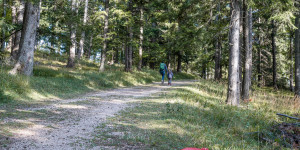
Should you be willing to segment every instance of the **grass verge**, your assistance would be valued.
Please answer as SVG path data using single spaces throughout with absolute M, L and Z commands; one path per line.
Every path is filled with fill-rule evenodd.
M 128 109 L 124 111 L 118 116 L 113 118 L 106 124 L 100 125 L 97 133 L 93 141 L 94 145 L 104 145 L 113 149 L 124 148 L 135 149 L 181 149 L 185 147 L 205 147 L 216 150 L 221 149 L 289 149 L 278 144 L 280 141 L 272 143 L 268 143 L 260 140 L 259 136 L 259 132 L 269 132 L 269 128 L 277 122 L 288 121 L 292 121 L 279 118 L 276 115 L 277 112 L 293 115 L 299 112 L 299 104 L 292 99 L 292 94 L 286 91 L 279 91 L 275 93 L 270 93 L 270 89 L 256 89 L 252 95 L 253 100 L 248 103 L 244 103 L 239 107 L 233 107 L 225 104 L 226 92 L 226 84 L 205 80 L 201 80 L 193 86 L 173 87 L 168 91 L 154 97 L 151 97 L 138 103 L 137 107 Z

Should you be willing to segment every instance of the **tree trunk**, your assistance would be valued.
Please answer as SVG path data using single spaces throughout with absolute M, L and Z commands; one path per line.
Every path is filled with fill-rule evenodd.
M 122 50 L 120 56 L 120 63 L 125 64 L 125 55 L 126 47 L 125 43 L 122 43 Z
M 262 35 L 261 33 L 258 33 L 258 39 L 259 37 L 258 41 L 259 39 L 258 44 L 258 58 L 257 56 L 258 60 L 257 68 L 258 76 L 258 86 L 261 87 L 262 85 L 262 78 L 261 63 L 261 58 L 262 60 L 261 55 L 261 44 L 263 43 L 262 40 L 263 40 Z M 258 18 L 258 22 L 260 25 L 261 21 L 260 18 Z M 257 29 L 260 30 L 260 27 Z
M 177 68 L 177 72 L 182 72 L 182 63 L 181 65 L 182 61 L 182 55 L 180 51 L 177 53 L 178 57 Z
M 2 41 L 1 50 L 2 52 L 5 51 L 5 32 L 2 32 Z M 6 18 L 6 0 L 3 0 L 3 18 Z
M 220 41 L 219 36 L 216 41 L 216 45 L 215 58 L 215 76 L 214 74 L 215 80 L 220 80 L 221 78 L 221 50 L 220 46 L 221 48 L 220 43 L 221 45 Z
M 242 94 L 242 89 L 243 85 L 242 81 L 244 72 L 243 67 L 245 63 L 245 59 L 244 61 L 245 56 L 244 56 L 246 44 L 245 42 L 246 40 L 245 32 L 246 28 L 246 13 L 247 9 L 246 0 L 241 0 L 240 11 L 240 37 L 239 41 L 240 43 L 239 48 L 240 52 L 239 59 L 239 77 L 241 82 L 240 83 L 240 90 Z
M 215 55 L 215 70 L 214 79 L 216 80 L 220 80 L 221 78 L 221 46 L 220 37 L 218 37 L 216 38 L 215 47 L 216 48 Z M 216 17 L 216 21 L 217 23 L 219 19 L 220 7 L 220 1 L 218 4 L 218 13 Z
M 39 36 L 39 32 L 40 20 L 40 16 L 42 8 L 42 0 L 40 0 L 39 3 L 39 7 L 38 12 L 39 10 L 38 14 L 37 25 L 37 33 L 35 43 L 35 50 L 37 50 L 38 46 Z
M 104 33 L 104 43 L 102 53 L 101 62 L 100 66 L 99 71 L 104 71 L 105 69 L 106 54 L 108 41 L 108 34 L 107 36 L 108 32 L 109 18 L 109 0 L 105 0 L 105 12 L 106 10 L 105 18 Z
M 22 34 L 20 44 L 20 52 L 18 60 L 14 67 L 9 73 L 14 75 L 20 72 L 20 73 L 28 76 L 32 75 L 34 60 L 34 50 L 36 34 L 37 26 L 37 22 L 39 10 L 39 6 L 37 5 L 33 5 L 32 2 L 26 2 L 25 12 L 24 19 Z
M 83 23 L 83 27 L 84 29 L 82 30 L 80 42 L 80 46 L 78 54 L 78 59 L 82 59 L 80 58 L 82 57 L 84 53 L 84 49 L 85 35 L 85 30 L 86 30 L 85 28 L 87 20 L 88 12 L 88 2 L 90 1 L 86 0 L 85 1 L 85 5 L 84 14 Z
M 86 55 L 89 60 L 91 55 L 93 44 L 93 35 L 91 32 L 89 44 L 89 48 L 86 54 Z
M 240 95 L 240 88 L 239 67 L 239 61 L 240 55 L 239 44 L 240 34 L 239 36 L 240 20 L 240 0 L 231 0 L 231 8 L 232 10 L 230 28 L 230 34 L 229 38 L 230 44 L 229 42 L 230 47 L 229 64 L 228 86 L 227 101 L 226 99 L 227 104 L 235 105 L 239 105 Z
M 291 63 L 290 66 L 290 89 L 293 93 L 294 92 L 294 88 L 293 84 L 294 80 L 293 71 L 294 70 L 293 65 L 295 64 Z M 293 48 L 292 44 L 293 40 L 292 42 L 293 36 L 293 34 L 291 34 L 290 39 L 290 59 L 292 63 L 293 61 Z
M 75 62 L 76 46 L 76 28 L 74 24 L 72 23 L 71 22 L 70 33 L 70 37 L 71 43 L 70 47 L 69 54 L 68 62 L 66 67 L 71 68 L 75 67 Z M 76 10 L 77 0 L 72 0 L 71 4 L 73 16 L 75 16 L 76 12 Z
M 11 7 L 12 11 L 12 24 L 16 24 L 17 22 L 17 11 L 15 3 L 14 5 L 13 3 Z M 17 34 L 13 33 L 10 38 L 10 43 L 8 47 L 10 47 L 10 51 L 12 54 L 13 48 L 13 47 L 15 40 L 15 35 Z M 15 2 L 14 0 L 13 2 Z
M 243 100 L 247 100 L 251 97 L 249 96 L 251 85 L 252 67 L 252 10 L 250 7 L 246 15 L 246 20 L 245 25 L 246 23 L 245 34 L 245 55 L 245 65 L 244 72 L 242 96 Z
M 21 35 L 22 31 L 20 30 L 15 33 L 14 45 L 12 45 L 12 47 L 11 56 L 13 60 L 17 60 L 18 58 L 19 51 L 20 47 L 20 43 Z M 17 5 L 17 14 L 16 23 L 20 25 L 24 24 L 23 23 L 25 3 L 24 0 L 19 0 L 18 3 L 20 5 Z
M 277 54 L 276 49 L 276 38 L 275 40 L 276 34 L 276 28 L 274 20 L 272 22 L 272 35 L 271 33 L 272 41 L 272 53 L 273 67 L 272 65 L 273 71 L 273 85 L 275 89 L 279 88 L 277 86 L 277 67 L 276 52 Z
M 143 54 L 143 39 L 144 39 L 143 35 L 144 29 L 143 30 L 144 26 L 144 11 L 143 6 L 140 6 L 140 36 L 139 51 L 139 61 L 138 70 L 141 70 L 142 69 L 142 65 L 143 59 L 142 61 L 143 56 L 142 58 Z
M 298 96 L 300 96 L 300 43 L 299 39 L 300 33 L 300 21 L 299 23 L 300 15 L 298 14 L 297 14 L 295 22 L 295 26 L 298 28 L 295 32 L 295 42 L 294 40 L 295 46 L 295 94 Z
M 125 50 L 124 54 L 125 60 L 124 58 L 125 62 L 125 71 L 128 72 L 129 72 L 129 63 L 128 50 L 129 52 L 128 47 L 128 43 L 126 39 L 126 44 L 124 44 L 124 49 L 125 47 L 124 51 Z
M 130 41 L 128 49 L 128 67 L 130 73 L 132 70 L 132 65 L 133 59 L 132 61 L 133 55 L 133 30 L 131 26 L 129 28 L 129 33 Z

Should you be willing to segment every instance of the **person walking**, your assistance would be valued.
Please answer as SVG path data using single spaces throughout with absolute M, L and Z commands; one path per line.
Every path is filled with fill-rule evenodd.
M 160 67 L 159 71 L 162 76 L 162 79 L 161 84 L 164 84 L 164 81 L 165 73 L 169 71 L 168 70 L 166 64 L 163 62 L 160 63 Z
M 173 74 L 172 69 L 169 69 L 167 76 L 168 78 L 168 85 L 172 86 L 171 85 L 172 79 L 173 78 Z

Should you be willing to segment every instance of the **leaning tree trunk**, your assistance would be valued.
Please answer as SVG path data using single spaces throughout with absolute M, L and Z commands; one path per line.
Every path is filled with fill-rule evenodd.
M 71 22 L 70 33 L 70 37 L 71 43 L 70 47 L 69 54 L 68 62 L 66 67 L 71 68 L 75 67 L 75 62 L 76 46 L 76 29 L 74 24 L 72 23 Z M 77 0 L 72 0 L 71 4 L 72 6 L 71 5 L 72 9 L 72 13 L 74 17 L 76 13 L 76 6 Z
M 272 66 L 273 70 L 273 86 L 276 90 L 278 88 L 277 85 L 277 66 L 276 51 L 276 38 L 275 40 L 276 34 L 276 28 L 274 20 L 272 22 L 272 35 L 271 33 L 272 41 L 272 58 L 273 62 Z
M 296 17 L 295 24 L 298 29 L 295 32 L 295 42 L 294 40 L 295 46 L 295 94 L 298 96 L 300 96 L 300 43 L 299 42 L 300 38 L 299 40 L 300 32 L 300 23 L 299 21 L 300 15 L 299 13 Z
M 239 105 L 240 95 L 240 88 L 239 67 L 239 57 L 240 53 L 239 46 L 240 41 L 239 43 L 240 34 L 239 36 L 240 20 L 240 0 L 231 0 L 231 6 L 232 12 L 231 16 L 230 31 L 229 38 L 230 44 L 229 42 L 230 47 L 229 64 L 228 86 L 227 101 L 226 99 L 227 104 L 235 105 Z
M 3 52 L 5 49 L 5 32 L 2 32 L 2 40 L 1 51 Z M 3 0 L 3 18 L 7 17 L 6 16 L 6 0 Z
M 246 24 L 245 33 L 245 54 L 245 65 L 244 72 L 242 96 L 243 100 L 247 100 L 250 98 L 249 94 L 251 86 L 252 67 L 252 10 L 250 7 L 248 11 L 246 11 L 246 19 L 245 26 Z
M 11 52 L 11 56 L 13 60 L 17 60 L 18 58 L 19 51 L 20 47 L 20 43 L 21 35 L 22 31 L 20 30 L 15 33 L 15 39 L 13 39 L 13 43 Z M 20 25 L 24 24 L 23 23 L 25 3 L 24 0 L 19 0 L 18 3 L 20 5 L 17 5 L 17 18 L 16 23 Z M 16 2 L 15 4 L 17 4 Z
M 143 30 L 144 26 L 144 18 L 143 14 L 144 16 L 144 11 L 143 6 L 140 6 L 140 36 L 139 51 L 139 61 L 138 70 L 141 70 L 142 69 L 142 65 L 143 59 L 142 61 L 143 51 L 143 39 L 144 39 L 143 35 L 144 29 Z
M 14 67 L 9 73 L 14 75 L 20 72 L 20 73 L 28 76 L 32 75 L 34 60 L 34 51 L 36 35 L 39 9 L 39 5 L 35 5 L 30 2 L 26 2 L 25 12 L 24 19 L 22 34 L 20 44 L 20 52 L 18 60 Z
M 109 0 L 105 0 L 105 12 L 106 10 L 105 18 L 104 33 L 104 43 L 102 51 L 101 63 L 100 66 L 99 71 L 104 71 L 105 69 L 106 54 L 108 41 L 108 34 L 107 36 L 108 32 L 109 18 Z
M 84 53 L 84 49 L 85 35 L 85 30 L 86 30 L 85 28 L 87 20 L 88 10 L 88 2 L 90 1 L 86 0 L 85 1 L 85 7 L 84 11 L 83 24 L 84 29 L 83 30 L 81 34 L 80 44 L 79 49 L 78 56 L 77 54 L 78 59 L 82 59 L 80 58 L 82 57 Z

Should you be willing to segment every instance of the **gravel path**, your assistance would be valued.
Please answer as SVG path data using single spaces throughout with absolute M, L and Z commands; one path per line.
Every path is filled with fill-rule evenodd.
M 95 128 L 109 117 L 116 115 L 120 111 L 128 107 L 131 107 L 130 102 L 140 101 L 142 97 L 149 97 L 153 94 L 161 92 L 164 89 L 171 88 L 168 86 L 161 86 L 157 83 L 151 85 L 129 88 L 116 89 L 107 91 L 102 91 L 88 94 L 80 98 L 58 101 L 50 105 L 38 108 L 32 108 L 24 109 L 24 111 L 35 111 L 50 112 L 55 115 L 44 118 L 23 120 L 9 120 L 13 122 L 27 122 L 32 124 L 30 127 L 13 131 L 13 143 L 7 147 L 7 149 L 14 150 L 30 149 L 57 150 L 82 149 L 90 149 L 84 146 L 86 146 L 93 136 L 91 136 Z M 194 83 L 192 81 L 178 81 L 173 83 L 173 87 Z

